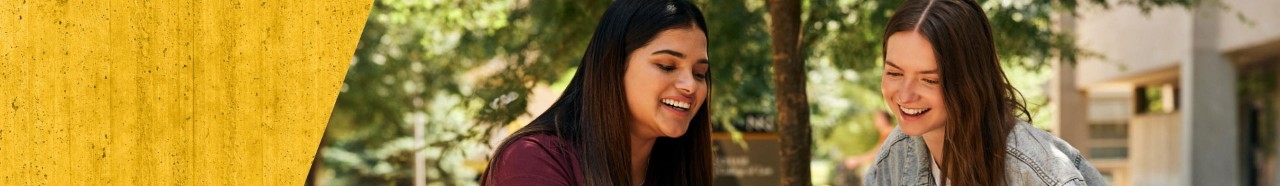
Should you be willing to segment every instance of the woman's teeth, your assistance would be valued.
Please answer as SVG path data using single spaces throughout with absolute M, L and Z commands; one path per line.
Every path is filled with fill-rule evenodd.
M 900 107 L 900 110 L 904 113 L 908 115 L 915 115 L 920 114 L 929 110 L 929 108 L 911 109 L 903 107 Z
M 663 99 L 661 100 L 664 104 L 683 110 L 688 110 L 691 105 L 690 103 L 668 99 Z

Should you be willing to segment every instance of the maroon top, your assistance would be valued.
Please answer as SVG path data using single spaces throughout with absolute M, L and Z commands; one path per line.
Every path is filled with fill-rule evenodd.
M 539 133 L 525 136 L 518 138 L 500 151 L 497 157 L 489 168 L 489 172 L 485 177 L 484 185 L 506 186 L 510 185 L 519 186 L 573 186 L 582 185 L 582 173 L 579 169 L 578 159 L 572 146 L 557 136 L 546 133 Z M 652 185 L 654 177 L 646 177 L 646 181 L 642 185 Z
M 500 159 L 495 159 L 486 178 L 486 185 L 506 186 L 511 185 L 522 186 L 526 185 L 533 186 L 563 186 L 580 185 L 581 175 L 577 158 L 571 146 L 559 137 L 544 133 L 530 135 L 521 137 L 512 142 L 496 155 Z

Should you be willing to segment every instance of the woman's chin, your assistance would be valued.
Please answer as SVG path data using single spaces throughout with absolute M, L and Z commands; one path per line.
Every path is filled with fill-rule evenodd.
M 659 137 L 663 137 L 676 138 L 680 137 L 686 133 L 689 126 L 688 122 L 681 123 L 677 121 L 664 121 L 656 123 L 658 125 L 657 129 L 659 133 Z
M 684 135 L 687 131 L 687 126 L 677 126 L 682 128 L 675 128 L 675 126 L 672 127 L 674 128 L 665 128 L 661 129 L 662 135 L 661 137 L 676 138 L 678 138 Z
M 664 131 L 662 137 L 674 138 L 678 138 L 682 136 L 687 132 L 683 130 L 679 130 L 681 131 Z

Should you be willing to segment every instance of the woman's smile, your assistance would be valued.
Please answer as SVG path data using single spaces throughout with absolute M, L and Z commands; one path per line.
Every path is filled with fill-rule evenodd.
M 687 98 L 680 98 L 665 98 L 661 99 L 662 104 L 664 109 L 670 111 L 674 115 L 680 118 L 687 118 L 690 114 L 690 109 L 692 105 Z
M 929 108 L 910 108 L 906 106 L 899 105 L 899 113 L 900 117 L 904 120 L 913 121 L 923 116 L 933 109 Z

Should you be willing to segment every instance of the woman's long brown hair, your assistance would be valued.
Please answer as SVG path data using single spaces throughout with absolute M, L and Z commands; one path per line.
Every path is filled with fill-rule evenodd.
M 584 185 L 630 186 L 634 183 L 631 176 L 630 115 L 626 100 L 623 79 L 630 53 L 652 41 L 659 32 L 672 29 L 700 29 L 705 36 L 707 28 L 701 12 L 695 5 L 685 0 L 619 0 L 612 3 L 601 19 L 573 78 L 564 92 L 552 106 L 544 113 L 506 139 L 495 154 L 499 154 L 510 143 L 521 137 L 533 134 L 546 133 L 554 134 L 572 145 L 576 152 Z M 711 185 L 712 175 L 712 161 L 710 135 L 711 129 L 708 104 L 704 102 L 693 118 L 686 133 L 678 138 L 658 138 L 651 151 L 647 176 L 651 178 L 647 184 L 660 185 Z M 492 165 L 497 165 L 501 157 L 494 157 Z M 711 84 L 709 75 L 706 84 Z
M 896 32 L 917 32 L 925 36 L 934 48 L 941 79 L 942 92 L 949 117 L 946 122 L 941 167 L 943 180 L 957 186 L 978 185 L 1005 185 L 1005 161 L 1007 136 L 1018 121 L 1017 114 L 1030 117 L 1021 100 L 1021 94 L 1010 84 L 999 63 L 994 44 L 991 27 L 981 6 L 973 0 L 907 0 L 901 5 L 890 19 L 884 34 L 885 41 Z

